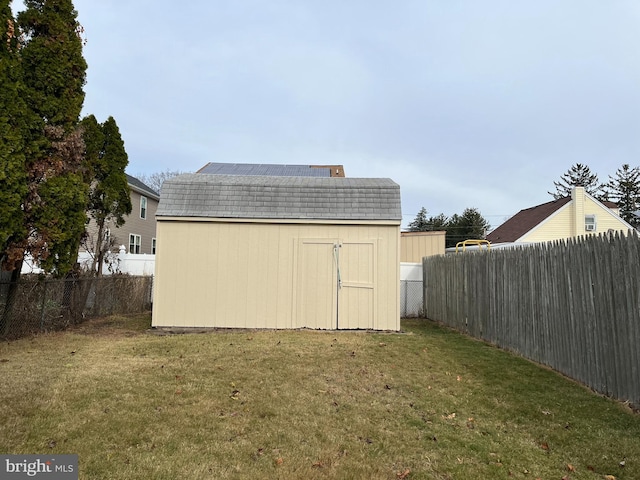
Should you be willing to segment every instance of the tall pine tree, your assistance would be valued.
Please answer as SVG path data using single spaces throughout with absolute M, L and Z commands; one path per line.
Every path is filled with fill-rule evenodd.
M 18 14 L 18 23 L 24 35 L 24 45 L 20 51 L 27 107 L 32 114 L 26 139 L 26 164 L 28 191 L 24 203 L 26 238 L 13 243 L 14 251 L 28 252 L 48 271 L 63 275 L 68 272 L 76 261 L 79 244 L 85 228 L 88 187 L 82 172 L 84 146 L 78 124 L 84 98 L 84 87 L 87 66 L 82 54 L 82 42 L 77 15 L 71 0 L 25 0 L 26 10 Z
M 408 230 L 413 232 L 422 231 L 446 231 L 445 243 L 446 247 L 456 246 L 457 242 L 469 239 L 484 239 L 486 236 L 486 232 L 491 226 L 476 208 L 466 208 L 461 215 L 455 214 L 450 218 L 443 214 L 427 217 L 427 211 L 423 206 L 412 222 L 408 224 Z
M 0 220 L 0 255 L 3 270 L 12 271 L 22 258 L 21 252 L 16 258 L 15 253 L 6 250 L 11 244 L 24 238 L 26 233 L 21 205 L 27 191 L 23 137 L 25 133 L 26 121 L 26 106 L 23 100 L 22 76 L 19 55 L 18 30 L 13 17 L 9 0 L 0 0 Z
M 553 181 L 557 192 L 547 192 L 557 200 L 561 198 L 569 196 L 573 187 L 577 186 L 585 188 L 585 192 L 598 199 L 602 199 L 604 195 L 596 174 L 592 173 L 589 166 L 578 163 L 572 166 L 557 182 Z
M 483 217 L 478 209 L 474 208 L 466 208 L 461 215 L 454 214 L 449 221 L 446 229 L 447 233 L 445 243 L 446 247 L 454 247 L 458 242 L 470 239 L 482 239 L 486 238 L 486 233 L 490 226 L 489 222 Z
M 128 163 L 128 157 L 117 125 L 113 117 L 109 117 L 103 124 L 99 124 L 92 114 L 82 120 L 86 150 L 85 159 L 91 183 L 89 196 L 88 213 L 95 222 L 97 231 L 94 238 L 87 238 L 92 245 L 87 245 L 94 255 L 94 259 L 92 271 L 97 275 L 101 274 L 104 257 L 110 246 L 105 235 L 106 229 L 110 226 L 121 227 L 125 222 L 124 216 L 130 214 L 132 207 L 129 188 L 125 170 Z
M 413 232 L 422 231 L 432 231 L 445 230 L 448 223 L 448 218 L 442 213 L 436 216 L 427 217 L 427 210 L 423 207 L 422 207 L 413 221 L 408 224 L 408 230 Z
M 442 213 L 438 214 L 439 215 L 429 217 L 428 222 L 430 232 L 431 231 L 445 231 L 450 219 Z
M 428 231 L 428 224 L 427 211 L 425 207 L 422 207 L 418 213 L 413 221 L 408 224 L 408 230 L 412 232 L 424 231 Z
M 640 227 L 640 222 L 637 213 L 640 208 L 640 168 L 636 167 L 631 167 L 626 163 L 616 171 L 615 176 L 609 176 L 609 181 L 606 185 L 609 199 L 617 203 L 620 213 L 620 217 L 636 228 Z

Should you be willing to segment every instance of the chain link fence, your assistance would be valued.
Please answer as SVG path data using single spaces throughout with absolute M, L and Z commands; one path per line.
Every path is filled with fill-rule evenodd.
M 88 318 L 108 315 L 141 313 L 151 309 L 152 299 L 153 277 L 147 276 L 110 276 L 98 278 L 89 278 L 53 279 L 35 275 L 25 276 L 17 283 L 0 282 L 0 339 L 14 339 L 40 332 L 62 330 L 71 325 L 79 323 Z M 424 317 L 423 294 L 423 282 L 418 280 L 402 280 L 400 289 L 401 299 L 401 317 Z
M 53 279 L 40 276 L 25 276 L 18 282 L 0 282 L 0 338 L 13 339 L 40 332 L 62 330 L 87 318 L 107 315 L 140 313 L 151 310 L 153 277 L 123 276 L 113 276 L 97 278 L 88 277 L 63 279 Z
M 400 290 L 401 308 L 401 318 L 416 317 L 424 317 L 423 292 L 423 282 L 420 280 L 401 280 Z

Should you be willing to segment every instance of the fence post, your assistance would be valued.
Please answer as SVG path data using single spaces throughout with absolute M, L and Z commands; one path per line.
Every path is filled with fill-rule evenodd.
M 406 317 L 408 313 L 407 311 L 408 309 L 408 291 L 409 283 L 406 279 L 404 282 L 404 303 L 403 308 L 404 316 Z
M 44 286 L 42 296 L 41 312 L 40 319 L 40 331 L 42 332 L 44 329 L 44 316 L 46 301 L 47 286 L 48 282 L 47 280 L 44 280 Z

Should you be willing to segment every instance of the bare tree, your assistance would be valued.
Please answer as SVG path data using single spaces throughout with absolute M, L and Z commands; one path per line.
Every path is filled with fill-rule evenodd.
M 139 174 L 135 175 L 136 178 L 154 190 L 159 193 L 164 182 L 169 179 L 184 173 L 189 173 L 177 170 L 167 170 L 165 171 L 152 173 L 150 174 Z

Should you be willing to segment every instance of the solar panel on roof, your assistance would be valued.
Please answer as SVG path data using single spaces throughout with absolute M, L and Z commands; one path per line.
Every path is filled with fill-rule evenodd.
M 209 163 L 202 168 L 198 173 L 207 174 L 230 175 L 244 175 L 289 176 L 320 177 L 330 177 L 330 168 L 312 168 L 308 165 L 261 164 L 246 164 L 224 163 Z

